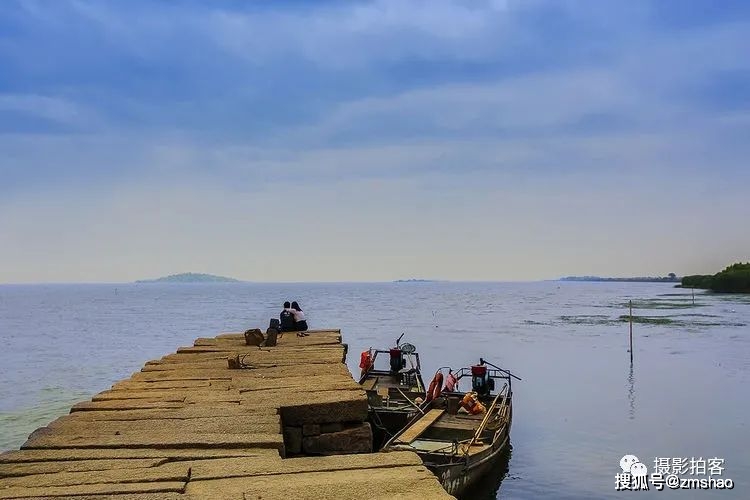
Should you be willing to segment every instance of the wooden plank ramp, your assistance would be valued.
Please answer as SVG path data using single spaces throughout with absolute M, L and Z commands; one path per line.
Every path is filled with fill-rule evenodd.
M 344 364 L 346 354 L 339 330 L 316 330 L 301 338 L 293 334 L 282 335 L 274 347 L 247 346 L 242 333 L 230 333 L 196 340 L 193 346 L 179 348 L 176 353 L 146 363 L 143 369 L 86 402 L 75 404 L 70 413 L 33 432 L 19 450 L 0 453 L 0 499 L 33 498 L 117 499 L 122 500 L 263 499 L 314 498 L 318 499 L 409 498 L 439 499 L 451 498 L 413 452 L 371 453 L 372 436 L 367 417 L 367 398 Z M 244 368 L 229 369 L 228 360 L 239 356 Z
M 443 409 L 432 409 L 425 414 L 397 438 L 398 442 L 405 443 L 411 443 L 423 433 L 439 418 L 443 415 L 444 411 Z

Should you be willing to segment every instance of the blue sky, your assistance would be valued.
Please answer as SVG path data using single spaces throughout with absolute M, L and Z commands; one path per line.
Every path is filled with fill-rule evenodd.
M 77 281 L 120 281 L 184 271 L 206 271 L 252 280 L 386 280 L 413 276 L 453 279 L 538 279 L 570 274 L 620 275 L 713 272 L 734 260 L 750 258 L 747 157 L 750 149 L 750 3 L 738 1 L 546 1 L 542 0 L 321 2 L 75 1 L 0 2 L 0 282 Z

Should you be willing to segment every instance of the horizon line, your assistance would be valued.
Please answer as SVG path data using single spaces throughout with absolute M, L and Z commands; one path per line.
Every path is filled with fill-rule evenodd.
M 530 283 L 553 282 L 575 282 L 586 281 L 585 279 L 571 280 L 565 278 L 597 278 L 603 280 L 621 280 L 644 278 L 663 278 L 659 276 L 635 276 L 617 277 L 587 276 L 567 276 L 556 278 L 528 279 L 499 279 L 483 280 L 461 279 L 432 279 L 412 280 L 406 279 L 384 280 L 334 280 L 287 281 L 283 280 L 275 281 L 252 281 L 248 280 L 220 281 L 170 282 L 144 281 L 140 280 L 132 281 L 76 281 L 22 282 L 2 282 L 0 286 L 31 286 L 54 285 L 168 285 L 215 285 L 262 284 L 266 285 L 281 284 L 375 284 L 388 283 L 392 284 L 405 283 Z

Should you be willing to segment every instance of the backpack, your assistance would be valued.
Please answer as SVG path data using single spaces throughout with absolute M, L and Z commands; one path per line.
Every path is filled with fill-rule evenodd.
M 295 322 L 293 314 L 289 310 L 285 310 L 280 313 L 280 328 L 281 332 L 294 331 L 295 326 Z

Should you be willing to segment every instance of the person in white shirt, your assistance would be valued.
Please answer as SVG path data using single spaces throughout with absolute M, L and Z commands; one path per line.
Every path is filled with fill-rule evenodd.
M 295 331 L 307 331 L 308 327 L 304 314 L 298 303 L 295 301 L 291 303 L 291 308 L 295 323 Z

